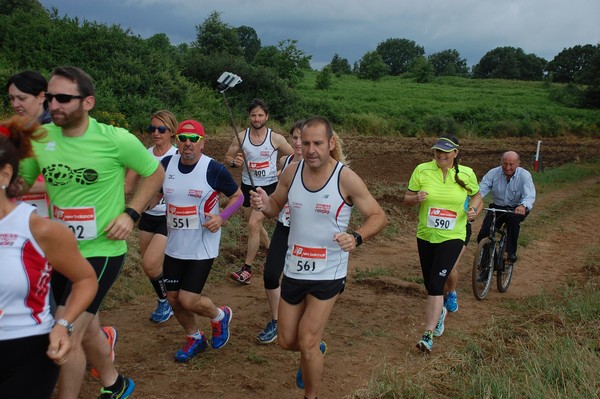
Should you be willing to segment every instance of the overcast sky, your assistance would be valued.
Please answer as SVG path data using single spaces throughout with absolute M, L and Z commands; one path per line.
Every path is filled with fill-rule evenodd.
M 312 67 L 319 69 L 329 63 L 336 52 L 352 64 L 357 61 L 368 51 L 373 51 L 379 43 L 389 38 L 407 38 L 424 47 L 426 55 L 447 49 L 456 49 L 470 66 L 475 65 L 486 52 L 500 46 L 520 47 L 528 54 L 532 53 L 549 61 L 563 49 L 577 45 L 600 43 L 600 0 L 334 0 L 305 0 L 300 2 L 280 0 L 223 0 L 219 1 L 187 0 L 41 0 L 43 7 L 57 7 L 60 16 L 74 17 L 109 24 L 117 24 L 144 38 L 160 33 L 166 33 L 172 44 L 189 43 L 196 39 L 196 29 L 212 11 L 221 12 L 221 21 L 234 27 L 245 25 L 255 29 L 263 45 L 276 45 L 280 40 L 293 39 L 298 41 L 298 47 L 308 55 L 312 55 Z

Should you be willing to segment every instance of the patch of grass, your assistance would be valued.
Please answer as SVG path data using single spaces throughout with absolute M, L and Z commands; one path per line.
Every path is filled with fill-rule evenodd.
M 352 276 L 355 282 L 360 283 L 367 279 L 379 277 L 384 276 L 389 276 L 393 275 L 392 269 L 381 267 L 376 267 L 372 268 L 357 268 Z
M 260 365 L 268 363 L 267 359 L 261 355 L 254 352 L 249 352 L 251 353 L 247 353 L 245 358 L 247 362 L 254 363 L 252 364 Z
M 366 388 L 354 392 L 351 397 L 353 399 L 420 399 L 429 397 L 423 387 L 409 379 L 405 378 L 397 368 L 390 368 L 384 365 L 383 369 L 378 371 L 374 371 L 370 380 Z

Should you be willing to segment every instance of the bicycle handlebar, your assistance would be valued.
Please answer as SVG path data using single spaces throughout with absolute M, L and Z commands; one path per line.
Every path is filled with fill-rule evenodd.
M 514 215 L 515 211 L 513 210 L 508 210 L 496 208 L 485 208 L 484 206 L 483 210 L 484 210 L 495 213 L 496 212 L 509 213 L 513 213 Z

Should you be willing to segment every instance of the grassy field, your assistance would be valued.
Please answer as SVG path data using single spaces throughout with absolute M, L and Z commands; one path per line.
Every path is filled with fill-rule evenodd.
M 297 112 L 299 117 L 308 114 L 318 114 L 326 116 L 341 130 L 347 133 L 382 136 L 397 135 L 411 136 L 451 133 L 461 136 L 556 136 L 568 133 L 585 136 L 598 136 L 600 132 L 600 112 L 566 107 L 553 100 L 564 86 L 542 82 L 533 82 L 502 80 L 483 80 L 452 77 L 440 77 L 428 84 L 421 84 L 408 77 L 386 77 L 376 82 L 361 80 L 349 75 L 334 77 L 332 86 L 327 90 L 315 90 L 316 72 L 306 73 L 297 90 L 302 99 L 303 108 Z

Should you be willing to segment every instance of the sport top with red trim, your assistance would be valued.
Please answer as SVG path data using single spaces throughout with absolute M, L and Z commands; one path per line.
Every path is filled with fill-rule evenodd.
M 36 208 L 25 203 L 21 203 L 11 212 L 0 221 L 0 340 L 21 338 L 49 333 L 53 324 L 53 319 L 50 313 L 49 300 L 49 287 L 52 270 L 47 261 L 44 253 L 35 240 L 29 228 L 31 214 Z

